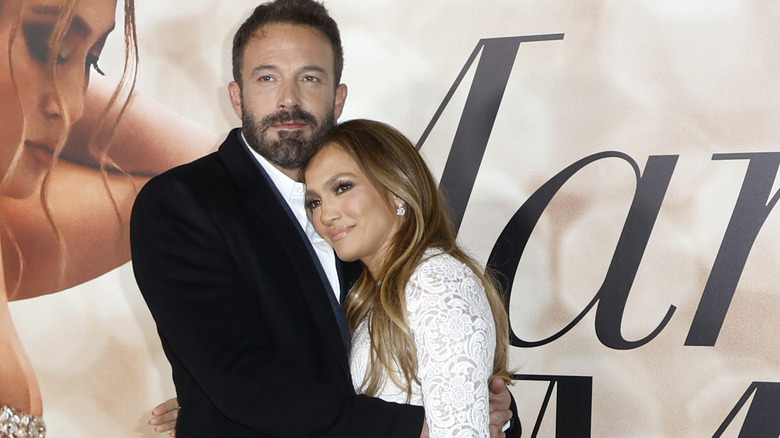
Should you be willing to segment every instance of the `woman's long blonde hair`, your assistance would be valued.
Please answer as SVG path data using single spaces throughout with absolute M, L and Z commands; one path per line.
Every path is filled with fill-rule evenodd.
M 395 207 L 390 204 L 390 195 L 394 194 L 405 202 L 406 214 L 390 246 L 386 262 L 378 278 L 374 278 L 365 270 L 350 292 L 345 305 L 349 325 L 353 331 L 365 319 L 371 339 L 371 362 L 361 388 L 365 394 L 374 395 L 380 390 L 386 375 L 400 388 L 404 388 L 408 399 L 411 395 L 411 383 L 417 380 L 416 348 L 408 322 L 406 307 L 405 286 L 428 248 L 438 248 L 467 265 L 481 280 L 491 307 L 496 327 L 496 347 L 492 373 L 510 383 L 510 375 L 507 369 L 508 341 L 508 321 L 502 298 L 491 275 L 483 272 L 479 265 L 456 245 L 455 232 L 434 178 L 413 144 L 400 132 L 386 124 L 368 120 L 351 120 L 338 125 L 324 143 L 338 146 L 352 156 L 381 195 L 388 199 L 388 206 L 395 214 Z
M 88 147 L 92 155 L 97 159 L 103 179 L 103 184 L 113 203 L 117 218 L 121 221 L 120 211 L 109 189 L 107 172 L 115 172 L 126 174 L 108 156 L 110 144 L 120 119 L 127 109 L 136 84 L 139 62 L 136 33 L 134 0 L 124 0 L 124 21 L 125 63 L 120 81 L 112 96 L 100 115 L 97 125 L 91 134 Z M 58 155 L 66 144 L 73 122 L 64 104 L 63 93 L 58 80 L 57 63 L 50 60 L 48 64 L 51 72 L 57 104 L 63 110 L 63 123 L 70 128 L 65 130 L 57 142 L 54 159 L 51 166 L 44 176 L 40 193 L 42 207 L 60 246 L 60 269 L 59 278 L 63 278 L 65 266 L 64 256 L 65 252 L 63 237 L 53 218 L 47 195 L 52 170 L 56 163 Z M 54 57 L 60 52 L 62 44 L 73 17 L 76 0 L 63 0 L 51 37 L 50 46 L 50 56 Z M 14 14 L 8 45 L 8 60 L 12 82 L 17 95 L 19 91 L 13 65 L 13 44 L 18 32 L 26 0 L 20 0 L 15 11 L 6 11 Z M 0 194 L 8 186 L 12 174 L 16 171 L 24 146 L 27 121 L 23 119 L 20 138 L 13 158 L 7 170 L 0 178 Z M 1 232 L 6 233 L 19 258 L 19 268 L 17 284 L 10 290 L 12 295 L 19 285 L 24 267 L 24 261 L 15 238 L 9 229 L 3 225 Z M 6 0 L 1 0 L 0 6 L 5 6 Z

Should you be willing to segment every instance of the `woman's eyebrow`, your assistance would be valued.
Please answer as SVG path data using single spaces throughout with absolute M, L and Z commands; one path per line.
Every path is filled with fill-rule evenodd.
M 70 30 L 79 36 L 86 37 L 92 33 L 92 29 L 82 17 L 77 15 L 72 18 Z M 60 6 L 34 6 L 32 9 L 35 14 L 57 18 L 60 14 L 61 10 Z

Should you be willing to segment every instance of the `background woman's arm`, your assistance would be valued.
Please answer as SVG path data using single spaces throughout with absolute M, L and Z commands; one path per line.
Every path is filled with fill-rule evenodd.
M 140 93 L 135 93 L 126 111 L 121 117 L 108 149 L 108 157 L 124 171 L 133 174 L 152 176 L 158 174 L 170 168 L 193 160 L 215 150 L 221 139 L 214 133 L 184 118 L 174 111 L 151 98 Z M 117 85 L 109 78 L 97 76 L 91 80 L 87 94 L 87 104 L 83 118 L 75 124 L 60 158 L 90 167 L 97 168 L 100 163 L 89 149 L 89 143 L 93 134 L 98 127 L 104 109 L 108 103 Z M 97 144 L 99 149 L 105 148 L 106 144 Z
M 0 212 L 9 232 L 2 235 L 3 263 L 10 300 L 24 299 L 55 292 L 77 285 L 110 271 L 130 260 L 128 225 L 130 212 L 137 193 L 150 177 L 177 165 L 191 161 L 214 150 L 219 143 L 217 136 L 185 119 L 156 101 L 141 95 L 135 95 L 115 132 L 108 156 L 128 176 L 115 172 L 101 172 L 98 160 L 89 152 L 88 143 L 99 118 L 115 87 L 106 78 L 96 77 L 89 85 L 86 115 L 75 125 L 68 142 L 50 176 L 45 198 L 59 237 L 46 215 L 40 191 L 25 199 L 0 198 Z

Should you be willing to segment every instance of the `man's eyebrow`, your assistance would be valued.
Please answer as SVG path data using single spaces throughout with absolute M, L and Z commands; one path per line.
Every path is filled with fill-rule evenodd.
M 327 74 L 327 70 L 324 68 L 320 66 L 316 65 L 309 65 L 311 66 L 306 66 L 300 69 L 302 71 L 314 71 L 323 73 Z
M 263 70 L 275 70 L 279 68 L 275 65 L 271 64 L 262 64 L 254 67 L 252 71 L 255 72 Z
M 278 65 L 272 64 L 261 64 L 256 66 L 252 69 L 252 73 L 255 74 L 260 73 L 258 72 L 269 70 L 274 71 L 279 69 Z M 321 66 L 315 65 L 308 65 L 298 69 L 299 71 L 304 72 L 317 72 L 322 73 L 327 75 L 327 70 Z

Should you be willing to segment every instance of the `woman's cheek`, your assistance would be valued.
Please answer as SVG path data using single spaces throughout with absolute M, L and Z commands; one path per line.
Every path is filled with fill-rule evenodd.
M 4 175 L 7 169 L 10 159 L 21 141 L 22 127 L 24 119 L 22 107 L 16 89 L 12 80 L 7 56 L 3 56 L 0 62 L 0 103 L 0 132 L 3 132 L 0 136 L 0 175 Z M 3 50 L 2 53 L 7 54 L 7 50 Z

